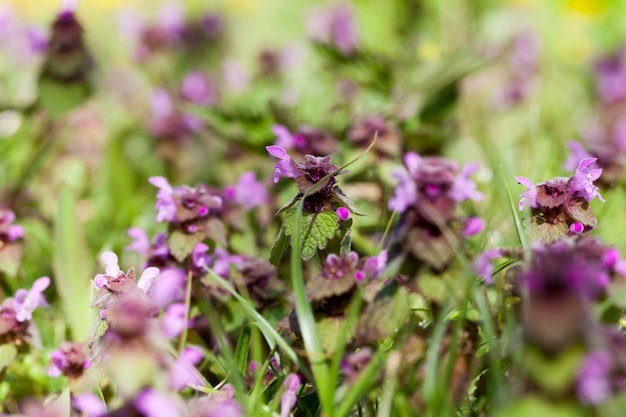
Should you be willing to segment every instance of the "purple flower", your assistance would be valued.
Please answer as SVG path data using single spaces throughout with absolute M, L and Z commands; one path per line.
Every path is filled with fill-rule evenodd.
M 72 403 L 75 408 L 83 414 L 80 414 L 89 417 L 101 417 L 105 416 L 107 411 L 106 406 L 95 394 L 91 393 L 81 393 L 83 394 L 74 395 Z
M 272 128 L 272 132 L 276 136 L 276 140 L 273 145 L 285 149 L 289 149 L 295 147 L 295 138 L 291 133 L 285 126 L 281 125 L 273 125 Z
M 157 391 L 152 389 L 148 389 L 143 391 L 135 398 L 134 402 L 136 409 L 146 417 L 182 417 L 183 415 L 178 403 L 172 398 L 166 394 Z
M 183 303 L 175 303 L 167 307 L 163 316 L 162 327 L 164 333 L 170 338 L 174 338 L 179 336 L 187 326 L 185 319 L 186 309 L 186 305 Z
M 216 248 L 214 251 L 214 257 L 215 255 L 214 263 L 212 269 L 215 273 L 221 277 L 226 278 L 230 277 L 230 266 L 232 265 L 238 268 L 242 268 L 245 264 L 245 258 L 241 256 L 237 255 L 230 255 L 225 249 L 221 248 Z
M 281 408 L 280 417 L 288 417 L 291 410 L 296 403 L 296 394 L 298 389 L 300 385 L 300 377 L 296 374 L 289 374 L 286 378 L 283 385 L 287 388 L 281 397 Z
M 137 252 L 140 255 L 147 258 L 150 252 L 151 246 L 150 242 L 147 235 L 143 229 L 137 228 L 129 228 L 127 231 L 128 236 L 132 238 L 133 242 L 127 246 L 124 250 Z
M 155 281 L 150 290 L 150 298 L 157 307 L 163 307 L 175 301 L 183 300 L 185 292 L 186 272 L 180 268 L 168 267 L 160 270 L 159 278 Z
M 388 257 L 387 250 L 382 250 L 377 256 L 373 257 L 368 257 L 365 261 L 362 270 L 357 270 L 355 276 L 358 281 L 363 281 L 367 276 L 371 279 L 375 279 L 379 277 L 385 269 L 387 265 Z
M 567 144 L 570 150 L 570 155 L 566 161 L 563 165 L 564 168 L 570 171 L 576 169 L 580 161 L 587 158 L 590 158 L 591 156 L 585 149 L 580 142 L 573 141 L 569 141 Z
M 206 244 L 202 243 L 197 243 L 192 252 L 192 263 L 193 267 L 199 271 L 204 275 L 206 268 L 210 265 L 211 257 L 206 252 L 210 249 Z
M 463 233 L 464 236 L 467 237 L 473 236 L 482 232 L 485 226 L 485 223 L 483 219 L 479 217 L 473 217 L 468 219 L 464 226 Z
M 77 343 L 63 342 L 59 348 L 51 353 L 51 363 L 48 369 L 48 376 L 57 377 L 64 373 L 67 377 L 77 378 L 82 376 L 84 371 L 90 366 L 90 362 L 87 358 L 82 343 Z
M 577 394 L 582 403 L 589 404 L 598 404 L 605 400 L 611 395 L 612 391 L 611 384 L 609 379 L 613 366 L 613 361 L 609 353 L 603 350 L 594 350 L 587 354 L 579 371 L 577 386 Z
M 479 278 L 483 279 L 486 284 L 492 284 L 493 282 L 492 273 L 493 275 L 493 267 L 491 262 L 496 259 L 502 257 L 502 249 L 489 249 L 478 256 L 474 261 L 472 266 Z
M 314 42 L 329 43 L 333 43 L 343 54 L 348 54 L 358 47 L 358 35 L 357 28 L 355 24 L 351 5 L 348 2 L 340 4 L 333 9 L 316 8 L 311 11 L 307 24 L 309 35 Z
M 270 155 L 281 160 L 275 165 L 274 174 L 274 183 L 277 183 L 281 177 L 288 178 L 297 178 L 299 174 L 298 170 L 294 165 L 291 158 L 283 148 L 278 146 L 267 146 L 266 149 Z
M 250 210 L 256 207 L 264 205 L 268 202 L 268 196 L 267 191 L 264 185 L 256 180 L 256 174 L 253 172 L 247 172 L 241 175 L 236 185 L 227 187 L 224 192 L 226 199 L 231 199 L 238 204 L 242 205 L 246 210 Z
M 174 390 L 179 391 L 185 388 L 190 384 L 199 385 L 203 383 L 198 371 L 195 367 L 203 358 L 203 353 L 199 348 L 193 347 L 186 347 L 181 353 L 179 357 L 171 369 L 169 375 L 169 386 Z
M 152 176 L 148 181 L 153 185 L 159 188 L 157 195 L 157 200 L 155 206 L 158 212 L 156 219 L 157 222 L 164 222 L 162 221 L 173 222 L 176 220 L 176 210 L 177 206 L 173 196 L 173 189 L 165 177 L 157 176 Z
M 9 210 L 4 210 L 0 209 L 0 241 L 8 242 L 12 242 L 19 239 L 23 238 L 23 230 L 21 226 L 13 224 L 15 220 L 15 215 L 13 211 Z
M 336 213 L 339 219 L 339 222 L 343 222 L 349 219 L 350 217 L 350 212 L 347 208 L 343 207 L 339 207 L 338 209 L 337 207 Z
M 459 175 L 455 179 L 450 192 L 450 195 L 455 201 L 460 202 L 470 199 L 476 201 L 480 201 L 485 197 L 477 189 L 476 183 L 468 177 L 472 175 L 478 170 L 480 166 L 478 162 L 472 162 L 465 165 Z
M 597 161 L 597 158 L 587 158 L 582 160 L 581 160 L 571 180 L 570 190 L 574 192 L 578 192 L 578 195 L 582 197 L 589 202 L 597 197 L 600 201 L 604 202 L 605 201 L 599 193 L 598 191 L 598 187 L 592 183 L 602 175 L 602 169 L 593 169 L 589 168 Z
M 582 223 L 578 222 L 575 222 L 570 225 L 570 233 L 574 234 L 575 235 L 581 234 L 584 230 L 584 226 Z
M 152 281 L 159 275 L 159 269 L 155 267 L 146 268 L 137 282 L 137 286 L 147 294 L 150 289 L 152 285 Z
M 204 106 L 210 106 L 217 103 L 219 97 L 218 86 L 201 71 L 195 70 L 188 73 L 183 80 L 181 88 L 182 97 L 196 104 Z
M 596 86 L 598 94 L 603 102 L 607 104 L 612 104 L 623 100 L 626 96 L 626 65 L 624 59 L 624 54 L 621 49 L 615 53 L 602 58 L 598 60 L 595 66 Z
M 44 297 L 43 292 L 50 284 L 50 278 L 46 276 L 36 279 L 29 291 L 22 289 L 20 289 L 15 293 L 13 305 L 15 314 L 15 319 L 19 322 L 30 321 L 32 318 L 32 312 L 38 307 L 47 305 Z
M 530 179 L 523 177 L 515 177 L 515 180 L 520 184 L 528 188 L 520 194 L 519 211 L 523 210 L 526 205 L 532 208 L 537 207 L 537 191 L 535 186 Z
M 409 173 L 404 170 L 397 170 L 391 175 L 399 181 L 394 190 L 394 195 L 389 200 L 388 205 L 389 209 L 400 213 L 404 212 L 407 208 L 416 203 L 417 199 L 417 188 L 415 183 Z

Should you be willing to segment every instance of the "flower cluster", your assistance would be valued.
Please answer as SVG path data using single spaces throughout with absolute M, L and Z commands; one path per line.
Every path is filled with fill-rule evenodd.
M 15 293 L 14 297 L 6 298 L 0 305 L 0 342 L 5 343 L 11 342 L 18 345 L 28 340 L 31 335 L 29 329 L 32 318 L 32 312 L 37 308 L 41 306 L 48 306 L 42 292 L 47 289 L 50 284 L 50 277 L 41 277 L 34 282 L 30 290 L 20 289 Z
M 398 170 L 393 174 L 399 181 L 395 188 L 393 197 L 389 201 L 388 205 L 390 209 L 400 213 L 400 219 L 394 234 L 395 251 L 399 250 L 411 254 L 437 271 L 444 270 L 454 257 L 454 251 L 444 235 L 444 229 L 449 229 L 461 239 L 481 232 L 484 224 L 481 219 L 474 217 L 466 218 L 456 217 L 457 204 L 467 200 L 480 201 L 483 197 L 470 177 L 479 167 L 477 163 L 469 163 L 460 170 L 455 162 L 439 157 L 422 157 L 415 153 L 410 152 L 405 155 L 404 160 L 407 170 Z
M 323 131 L 307 126 L 300 127 L 295 133 L 291 133 L 285 126 L 279 125 L 273 125 L 272 130 L 276 137 L 274 146 L 282 148 L 285 150 L 294 150 L 303 155 L 324 156 L 330 155 L 336 151 L 338 145 L 336 140 Z
M 592 229 L 596 226 L 597 222 L 589 206 L 592 200 L 597 199 L 604 201 L 594 183 L 602 175 L 602 169 L 593 168 L 596 158 L 586 158 L 580 161 L 573 176 L 569 178 L 559 177 L 537 184 L 524 177 L 516 177 L 516 181 L 528 188 L 520 194 L 519 210 L 523 210 L 527 206 L 531 208 L 531 216 L 534 237 L 545 242 L 553 241 L 565 234 L 571 234 L 575 235 Z

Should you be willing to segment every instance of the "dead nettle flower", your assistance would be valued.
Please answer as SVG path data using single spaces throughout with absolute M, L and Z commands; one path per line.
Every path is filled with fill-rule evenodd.
M 516 177 L 516 181 L 527 188 L 520 196 L 519 209 L 523 210 L 525 206 L 531 207 L 531 217 L 533 237 L 544 242 L 551 242 L 566 234 L 578 234 L 592 229 L 598 224 L 589 206 L 590 202 L 596 198 L 605 202 L 594 183 L 602 174 L 602 169 L 592 168 L 597 158 L 584 158 L 579 163 L 572 178 L 558 177 L 536 185 L 526 177 Z
M 164 177 L 157 176 L 149 178 L 149 182 L 160 189 L 157 194 L 157 201 L 155 207 L 158 212 L 156 218 L 157 222 L 161 222 L 166 221 L 184 232 L 192 234 L 202 231 L 212 211 L 220 210 L 223 201 L 221 197 L 214 194 L 212 190 L 208 186 L 201 184 L 195 187 L 186 186 L 172 187 Z
M 402 145 L 401 137 L 396 129 L 387 121 L 382 116 L 376 115 L 372 115 L 358 118 L 353 123 L 348 132 L 348 138 L 356 145 L 362 148 L 366 148 L 376 137 L 376 142 L 373 149 L 381 156 L 396 156 L 400 154 Z
M 623 275 L 625 262 L 620 260 L 619 253 L 615 248 L 605 246 L 600 240 L 587 236 L 582 237 L 565 237 L 554 243 L 546 245 L 537 242 L 533 245 L 530 265 L 517 276 L 516 283 L 526 289 L 528 297 L 524 318 L 524 328 L 527 339 L 547 352 L 556 352 L 581 338 L 585 333 L 590 312 L 588 304 L 605 296 L 607 287 L 616 274 Z
M 15 219 L 15 215 L 13 211 L 6 209 L 0 209 L 0 249 L 5 244 L 13 242 L 22 238 L 23 236 L 23 230 L 21 226 L 14 224 Z
M 199 372 L 194 366 L 201 362 L 204 356 L 202 351 L 199 347 L 189 346 L 183 350 L 170 370 L 169 375 L 169 387 L 175 390 L 179 391 L 187 387 L 191 384 L 196 385 L 202 385 L 202 379 Z
M 483 196 L 469 177 L 479 169 L 478 163 L 468 163 L 460 170 L 455 162 L 439 157 L 422 157 L 413 152 L 408 152 L 403 159 L 407 170 L 397 170 L 393 175 L 399 181 L 388 204 L 390 209 L 401 213 L 393 238 L 393 245 L 397 249 L 399 244 L 403 252 L 409 251 L 412 255 L 437 271 L 443 270 L 454 258 L 455 252 L 441 228 L 446 227 L 461 241 L 465 238 L 481 232 L 485 223 L 474 217 L 459 217 L 455 214 L 459 203 L 468 200 L 481 201 Z
M 267 204 L 269 200 L 266 187 L 260 182 L 256 180 L 256 175 L 253 171 L 242 173 L 235 185 L 227 186 L 223 191 L 225 203 L 234 203 L 241 206 L 246 210 L 250 210 L 257 207 Z
M 352 5 L 348 2 L 343 2 L 331 8 L 327 8 L 317 7 L 311 10 L 307 23 L 307 27 L 309 36 L 313 42 L 327 45 L 331 45 L 344 54 L 349 55 L 357 49 L 359 45 L 359 40 L 358 29 L 355 20 Z
M 605 105 L 612 105 L 623 101 L 626 97 L 626 61 L 623 47 L 614 52 L 596 60 L 594 68 L 597 94 Z
M 302 163 L 293 160 L 281 146 L 267 146 L 267 150 L 270 155 L 281 160 L 275 165 L 274 178 L 275 184 L 282 177 L 295 179 L 299 192 L 285 209 L 289 208 L 314 186 L 316 187 L 315 191 L 306 197 L 303 207 L 306 212 L 313 213 L 319 213 L 323 211 L 334 211 L 340 207 L 345 207 L 353 214 L 362 215 L 336 184 L 336 176 L 348 172 L 344 170 L 338 171 L 338 167 L 331 162 L 331 156 L 321 157 L 305 155 L 306 162 Z M 324 177 L 333 173 L 335 174 L 321 181 Z
M 50 285 L 50 279 L 47 277 L 41 277 L 34 282 L 30 290 L 20 289 L 16 291 L 15 295 L 4 300 L 0 306 L 0 342 L 4 343 L 11 342 L 19 344 L 28 339 L 29 335 L 29 328 L 32 318 L 32 313 L 38 306 L 48 306 L 42 293 Z
M 338 144 L 336 140 L 328 134 L 323 131 L 307 126 L 303 126 L 299 128 L 292 134 L 287 127 L 280 125 L 273 125 L 272 131 L 276 137 L 275 146 L 288 150 L 294 150 L 302 155 L 325 156 L 333 154 L 337 150 Z
M 27 26 L 20 15 L 9 2 L 3 2 L 0 6 L 0 53 L 5 56 L 9 57 L 18 63 L 17 67 L 21 70 L 31 67 L 38 63 L 47 46 L 47 36 L 46 32 L 43 28 L 34 26 Z
M 281 397 L 281 406 L 280 417 L 289 417 L 291 410 L 295 406 L 297 398 L 297 392 L 300 386 L 300 377 L 296 374 L 289 374 L 285 379 L 282 385 L 286 388 L 284 392 Z
M 50 36 L 47 47 L 47 56 L 42 75 L 46 76 L 59 82 L 70 83 L 82 82 L 86 80 L 87 74 L 93 64 L 91 57 L 83 41 L 83 28 L 75 17 L 74 9 L 76 5 L 67 3 L 52 25 Z
M 536 88 L 539 56 L 540 54 L 540 41 L 538 35 L 534 32 L 530 30 L 525 30 L 517 35 L 514 41 L 513 49 L 509 57 L 508 65 L 509 69 L 509 83 L 500 94 L 498 101 L 499 106 L 506 108 L 519 104 L 525 100 Z
M 614 360 L 609 352 L 601 349 L 597 349 L 588 353 L 583 361 L 579 371 L 577 385 L 577 395 L 581 402 L 593 405 L 598 404 L 609 398 L 613 391 L 611 379 L 611 375 L 614 365 Z
M 48 375 L 52 377 L 57 377 L 63 375 L 72 378 L 77 378 L 81 377 L 86 369 L 91 365 L 85 353 L 85 347 L 83 343 L 63 342 L 58 349 L 52 352 L 51 355 L 50 364 L 48 368 Z
M 307 293 L 312 300 L 317 301 L 326 300 L 351 294 L 356 288 L 358 277 L 362 277 L 365 273 L 361 270 L 357 270 L 359 261 L 359 255 L 355 252 L 351 252 L 344 256 L 339 256 L 335 254 L 330 254 L 326 259 L 319 274 L 310 279 L 306 284 Z
M 186 100 L 192 103 L 206 107 L 215 105 L 219 100 L 219 92 L 217 80 L 213 77 L 199 70 L 192 70 L 185 75 L 181 85 L 181 96 Z
M 156 267 L 160 269 L 159 279 L 155 281 L 150 289 L 150 297 L 155 306 L 162 308 L 173 302 L 184 300 L 185 286 L 187 272 L 179 267 L 177 262 L 171 254 L 166 242 L 166 235 L 162 233 L 158 234 L 151 244 L 146 233 L 141 228 L 129 228 L 128 235 L 135 240 L 124 249 L 136 252 L 146 260 L 141 268 L 145 269 L 151 267 Z
M 341 372 L 348 382 L 349 383 L 354 383 L 358 378 L 373 356 L 372 348 L 366 347 L 361 347 L 358 351 L 347 354 L 342 360 L 341 365 Z
M 379 278 L 385 269 L 387 265 L 388 255 L 387 250 L 383 250 L 376 256 L 369 257 L 364 259 L 362 269 L 357 270 L 355 274 L 355 278 L 360 282 L 364 281 L 367 279 L 374 279 Z
M 91 306 L 101 308 L 100 317 L 106 320 L 110 327 L 111 318 L 109 308 L 115 306 L 114 318 L 118 318 L 121 325 L 125 320 L 124 314 L 126 309 L 135 313 L 138 309 L 142 309 L 141 303 L 136 302 L 136 298 L 144 300 L 146 305 L 146 309 L 151 309 L 147 302 L 148 298 L 147 294 L 152 285 L 152 281 L 159 275 L 159 269 L 155 267 L 150 267 L 146 268 L 139 279 L 135 282 L 135 274 L 132 268 L 126 273 L 120 270 L 117 255 L 112 252 L 104 252 L 101 257 L 106 266 L 105 273 L 96 275 L 93 282 L 98 292 Z M 118 305 L 122 297 L 130 293 L 133 295 L 129 297 L 125 297 L 122 304 Z
M 185 140 L 202 129 L 204 123 L 197 116 L 182 112 L 167 91 L 161 88 L 158 88 L 153 91 L 150 99 L 151 105 L 151 117 L 148 128 L 151 134 L 159 139 L 179 141 Z
M 137 411 L 139 411 L 143 416 L 150 417 L 164 417 L 168 416 L 175 417 L 182 417 L 185 415 L 183 411 L 184 405 L 179 397 L 169 392 L 162 392 L 152 388 L 148 388 L 139 393 L 135 398 L 133 403 Z

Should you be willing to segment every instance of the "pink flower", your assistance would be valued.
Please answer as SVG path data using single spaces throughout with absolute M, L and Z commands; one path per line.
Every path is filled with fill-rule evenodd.
M 42 292 L 50 286 L 50 277 L 45 276 L 36 280 L 29 291 L 22 289 L 20 289 L 15 293 L 13 306 L 15 314 L 15 319 L 19 322 L 28 321 L 32 319 L 32 312 L 38 307 L 47 305 Z
M 281 177 L 288 178 L 294 178 L 298 177 L 299 173 L 292 161 L 291 158 L 283 148 L 279 146 L 267 146 L 266 149 L 270 155 L 281 160 L 275 165 L 274 176 L 274 183 L 277 183 Z
M 523 186 L 527 187 L 527 190 L 523 191 L 520 195 L 519 210 L 523 210 L 526 205 L 532 208 L 537 207 L 537 191 L 535 186 L 530 179 L 523 177 L 515 177 L 516 181 Z

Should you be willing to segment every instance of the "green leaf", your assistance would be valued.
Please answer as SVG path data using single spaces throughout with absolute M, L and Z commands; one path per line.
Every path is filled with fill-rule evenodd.
M 541 216 L 533 216 L 531 219 L 531 235 L 532 239 L 545 243 L 550 243 L 554 242 L 563 236 L 567 235 L 569 228 L 565 222 L 560 221 L 555 224 L 546 222 Z
M 337 336 L 343 329 L 344 318 L 340 317 L 327 317 L 317 321 L 317 329 L 324 352 L 330 356 L 335 353 L 338 339 Z
M 79 105 L 89 96 L 89 90 L 87 84 L 83 83 L 66 84 L 53 81 L 44 76 L 39 83 L 39 104 L 54 118 L 60 117 Z
M 167 243 L 170 249 L 170 252 L 178 262 L 182 262 L 191 254 L 195 246 L 204 239 L 204 234 L 199 232 L 192 234 L 185 233 L 179 230 L 175 230 L 169 237 Z
M 309 260 L 314 256 L 318 249 L 325 249 L 328 239 L 331 239 L 338 227 L 338 217 L 333 211 L 324 211 L 322 212 L 313 214 L 309 213 L 303 213 L 302 216 L 300 239 L 300 244 L 302 249 L 301 256 L 303 260 Z M 291 208 L 285 212 L 283 227 L 286 235 L 291 236 L 291 241 L 292 247 L 294 238 L 295 208 Z
M 17 350 L 14 344 L 4 344 L 0 346 L 0 373 L 11 364 L 17 355 Z
M 61 190 L 57 215 L 55 220 L 54 235 L 53 266 L 55 286 L 61 299 L 64 312 L 74 340 L 86 340 L 89 336 L 94 317 L 94 313 L 91 308 L 89 302 L 91 287 L 91 269 L 88 264 L 89 256 L 87 252 L 87 244 L 82 233 L 83 228 L 78 216 L 75 199 L 70 190 L 65 186 Z
M 278 265 L 278 264 L 289 244 L 290 240 L 286 234 L 284 230 L 284 226 L 282 226 L 276 239 L 274 242 L 270 251 L 270 256 L 269 260 L 272 265 Z
M 347 230 L 347 231 L 342 239 L 340 243 L 340 256 L 344 256 L 348 254 L 351 250 L 351 234 L 350 230 Z
M 519 400 L 493 413 L 493 417 L 520 417 L 539 416 L 562 417 L 583 417 L 589 415 L 583 407 L 575 403 L 563 403 L 545 400 L 538 397 L 528 397 Z
M 581 222 L 584 226 L 594 227 L 597 225 L 597 221 L 592 211 L 589 206 L 589 203 L 583 198 L 570 199 L 566 204 L 565 207 L 569 215 L 575 220 Z
M 357 332 L 359 341 L 365 343 L 374 343 L 383 339 L 393 334 L 404 322 L 409 315 L 409 296 L 403 288 L 398 288 L 393 295 L 380 298 L 368 305 L 362 315 L 359 323 Z
M 575 345 L 565 351 L 554 357 L 546 357 L 542 352 L 535 348 L 529 347 L 526 352 L 526 371 L 533 382 L 543 390 L 551 393 L 555 395 L 561 395 L 571 388 L 575 382 L 578 374 L 581 362 L 585 354 L 583 346 Z

